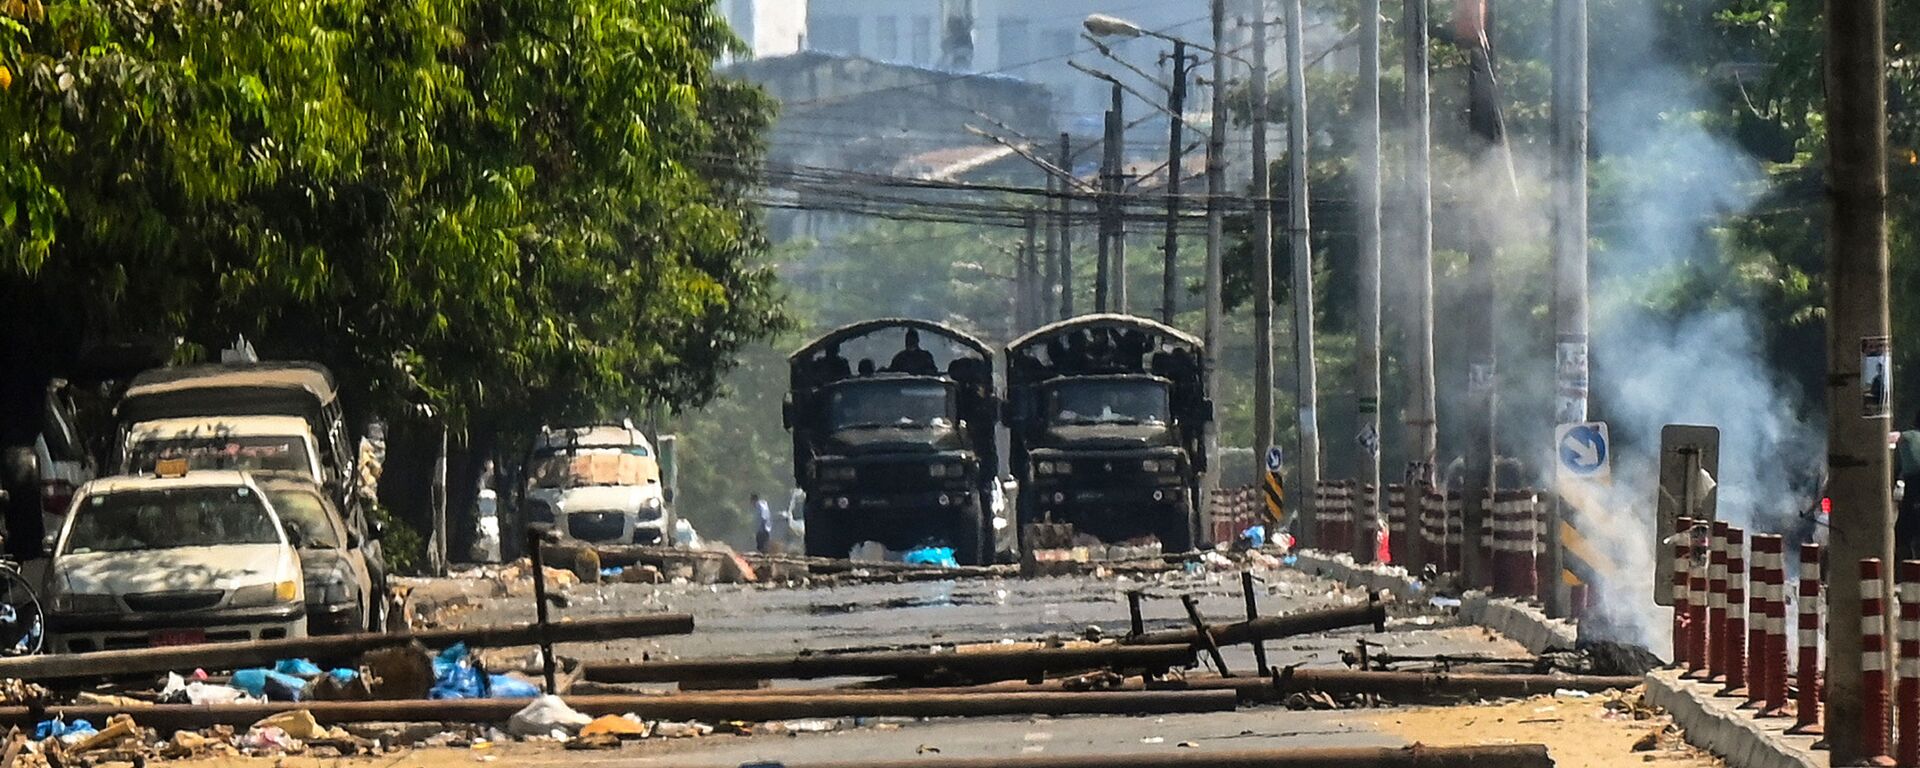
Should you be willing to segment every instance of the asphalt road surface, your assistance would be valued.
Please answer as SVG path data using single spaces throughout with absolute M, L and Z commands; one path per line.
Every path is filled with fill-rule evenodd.
M 1316 711 L 1267 706 L 1201 715 L 1030 717 L 955 719 L 838 719 L 749 725 L 752 735 L 719 735 L 687 739 L 654 739 L 606 752 L 563 751 L 548 743 L 498 743 L 479 749 L 420 749 L 409 762 L 430 765 L 492 761 L 518 765 L 628 765 L 737 766 L 766 762 L 802 765 L 810 761 L 1050 754 L 1124 754 L 1168 751 L 1457 743 L 1547 742 L 1563 765 L 1614 764 L 1715 765 L 1670 735 L 1654 751 L 1634 755 L 1629 745 L 1665 728 L 1664 718 L 1634 720 L 1602 705 L 1603 697 L 1567 696 L 1452 707 Z M 1093 628 L 1111 636 L 1127 630 L 1127 591 L 1144 590 L 1148 629 L 1186 626 L 1180 594 L 1193 594 L 1209 620 L 1238 620 L 1245 614 L 1237 573 L 1175 572 L 1151 577 L 1072 577 L 798 586 L 665 584 L 575 585 L 557 616 L 587 617 L 655 611 L 684 611 L 696 617 L 694 635 L 560 646 L 560 654 L 591 661 L 687 658 L 834 649 L 902 647 L 1084 636 Z M 1267 649 L 1273 664 L 1343 668 L 1339 653 L 1364 639 L 1399 654 L 1523 654 L 1521 646 L 1480 628 L 1459 625 L 1447 612 L 1422 605 L 1396 605 L 1384 634 L 1363 627 L 1273 641 Z M 424 617 L 448 625 L 528 621 L 533 616 L 532 598 L 483 578 L 420 582 L 414 597 Z M 1262 574 L 1258 602 L 1263 616 L 1362 602 L 1368 594 L 1290 570 Z M 1228 669 L 1244 673 L 1253 667 L 1251 648 L 1226 649 Z M 827 687 L 852 680 L 776 681 L 775 687 Z

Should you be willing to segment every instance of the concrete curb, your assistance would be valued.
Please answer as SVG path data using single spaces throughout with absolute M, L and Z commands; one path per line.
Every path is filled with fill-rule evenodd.
M 1470 591 L 1461 598 L 1459 614 L 1464 621 L 1496 631 L 1523 645 L 1534 654 L 1553 648 L 1572 649 L 1577 638 L 1576 625 L 1568 620 L 1547 618 L 1539 608 L 1517 599 L 1491 597 L 1482 592 Z M 1308 550 L 1295 551 L 1295 569 L 1393 596 L 1402 602 L 1425 601 L 1428 596 L 1405 569 L 1392 565 L 1381 566 L 1357 564 L 1349 555 Z
M 1824 755 L 1816 755 L 1811 748 L 1816 739 L 1810 736 L 1793 736 L 1783 733 L 1793 722 L 1790 718 L 1753 719 L 1749 712 L 1738 710 L 1736 699 L 1716 695 L 1719 686 L 1680 679 L 1680 670 L 1661 670 L 1646 675 L 1646 696 L 1648 703 L 1666 710 L 1691 744 L 1721 757 L 1731 765 L 1741 768 L 1825 768 L 1829 762 Z

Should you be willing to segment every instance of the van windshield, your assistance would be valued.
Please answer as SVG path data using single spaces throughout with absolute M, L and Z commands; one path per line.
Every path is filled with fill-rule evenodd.
M 220 486 L 109 492 L 91 495 L 78 506 L 62 553 L 113 552 L 238 544 L 277 544 L 282 540 L 261 496 L 246 487 Z
M 128 473 L 144 474 L 153 472 L 157 459 L 185 459 L 192 470 L 234 470 L 291 472 L 312 477 L 313 470 L 305 441 L 299 436 L 284 436 L 233 436 L 191 437 L 155 440 L 143 440 L 130 446 L 128 452 Z

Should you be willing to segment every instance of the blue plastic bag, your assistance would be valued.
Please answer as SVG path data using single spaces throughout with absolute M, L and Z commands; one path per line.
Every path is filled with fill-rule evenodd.
M 68 722 L 55 718 L 38 723 L 34 733 L 35 741 L 43 740 L 51 737 L 63 737 L 71 735 L 84 736 L 97 732 L 93 725 L 86 719 L 78 719 Z
M 489 681 L 473 663 L 464 643 L 457 643 L 441 652 L 434 660 L 435 683 L 429 693 L 429 699 L 487 698 L 489 694 Z
M 907 552 L 902 559 L 904 563 L 919 565 L 930 565 L 947 568 L 957 567 L 953 549 L 948 547 L 922 547 Z
M 490 696 L 494 698 L 534 698 L 539 696 L 541 692 L 539 687 L 525 681 L 510 676 L 496 674 L 489 677 Z
M 1264 525 L 1256 525 L 1248 528 L 1241 533 L 1241 538 L 1247 541 L 1249 547 L 1259 549 L 1265 547 L 1266 537 L 1266 530 Z
M 322 674 L 322 670 L 312 662 L 304 658 L 282 659 L 275 666 L 273 672 L 304 678 L 310 678 Z
M 262 698 L 272 701 L 300 701 L 306 683 L 303 679 L 290 675 L 262 668 L 240 669 L 233 674 L 232 685 L 251 696 Z
M 348 683 L 358 678 L 358 673 L 355 669 L 341 668 L 337 668 L 326 673 L 335 679 L 339 682 Z

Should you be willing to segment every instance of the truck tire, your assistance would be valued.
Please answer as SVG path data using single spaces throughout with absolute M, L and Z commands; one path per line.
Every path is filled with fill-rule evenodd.
M 824 509 L 817 508 L 808 510 L 804 538 L 806 554 L 811 557 L 822 557 L 836 559 L 845 559 L 849 557 L 851 545 L 842 541 L 843 537 L 834 522 L 829 519 Z
M 1167 511 L 1160 527 L 1159 537 L 1163 553 L 1185 553 L 1193 550 L 1196 539 L 1194 530 L 1193 511 L 1187 504 L 1182 503 Z
M 975 566 L 992 564 L 993 553 L 992 540 L 988 535 L 981 504 L 976 500 L 960 511 L 955 522 L 951 542 L 956 562 L 961 565 Z

